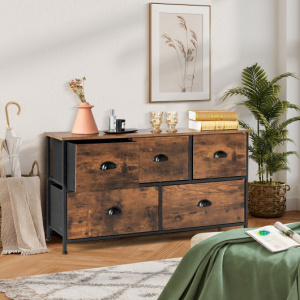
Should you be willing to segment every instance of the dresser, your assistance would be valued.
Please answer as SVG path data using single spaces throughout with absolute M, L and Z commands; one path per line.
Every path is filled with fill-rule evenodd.
M 63 254 L 67 254 L 67 244 L 74 242 L 155 234 L 233 226 L 247 226 L 248 221 L 247 216 L 248 130 L 196 131 L 185 129 L 178 129 L 177 133 L 166 133 L 155 134 L 148 130 L 140 130 L 136 133 L 118 134 L 106 134 L 100 131 L 98 135 L 76 135 L 69 132 L 51 132 L 45 133 L 47 140 L 47 172 L 46 231 L 48 241 L 52 230 L 58 233 L 63 239 Z

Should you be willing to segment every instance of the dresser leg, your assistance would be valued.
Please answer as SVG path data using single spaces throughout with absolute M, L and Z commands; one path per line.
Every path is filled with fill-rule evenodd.
M 51 237 L 50 230 L 48 227 L 46 230 L 46 242 L 50 242 L 51 241 Z
M 66 238 L 63 238 L 63 249 L 62 253 L 63 255 L 67 255 L 68 254 L 67 249 L 67 242 Z

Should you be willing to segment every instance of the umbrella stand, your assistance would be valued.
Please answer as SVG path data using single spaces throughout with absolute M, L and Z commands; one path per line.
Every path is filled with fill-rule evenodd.
M 9 118 L 8 113 L 8 106 L 13 104 L 17 106 L 18 110 L 17 114 L 19 115 L 21 111 L 21 106 L 17 103 L 12 101 L 12 102 L 7 103 L 5 109 L 8 129 L 7 129 L 5 138 L 4 147 L 9 156 L 9 157 L 11 168 L 12 177 L 21 177 L 21 172 L 19 156 L 20 146 L 21 142 L 21 138 L 16 135 L 14 131 L 10 126 Z

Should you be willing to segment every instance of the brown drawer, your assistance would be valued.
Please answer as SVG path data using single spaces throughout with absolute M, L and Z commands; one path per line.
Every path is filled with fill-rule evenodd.
M 246 155 L 247 151 L 246 147 L 247 135 L 243 133 L 239 134 L 211 134 L 194 136 L 193 149 L 193 179 L 214 178 L 240 176 L 246 176 Z
M 68 217 L 67 221 L 68 239 L 73 239 L 124 234 L 154 231 L 158 231 L 158 191 L 157 187 L 147 187 L 143 188 L 105 191 L 94 193 L 68 193 Z
M 140 160 L 139 181 L 140 183 L 170 181 L 188 180 L 188 136 L 179 136 L 177 137 L 166 137 L 144 138 L 136 139 L 140 145 Z
M 162 215 L 163 223 L 163 230 L 186 228 L 232 223 L 244 222 L 244 188 L 245 184 L 244 180 L 235 180 L 233 181 L 214 182 L 182 185 L 164 186 L 163 189 Z
M 130 142 L 126 142 L 122 143 L 110 143 L 88 144 L 70 144 L 68 147 L 68 157 L 74 157 L 74 163 L 67 164 L 73 169 L 68 171 L 68 187 L 70 190 L 78 192 L 84 192 L 111 189 L 138 187 L 138 183 L 139 147 L 138 143 Z M 76 175 L 69 177 L 72 174 Z

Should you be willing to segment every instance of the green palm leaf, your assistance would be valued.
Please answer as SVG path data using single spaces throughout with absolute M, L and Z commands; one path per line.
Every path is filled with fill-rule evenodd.
M 294 142 L 289 138 L 288 125 L 300 120 L 300 116 L 294 117 L 281 122 L 282 115 L 290 109 L 300 111 L 300 107 L 287 101 L 280 100 L 279 96 L 281 87 L 278 83 L 281 79 L 288 78 L 299 78 L 293 73 L 287 72 L 274 77 L 270 82 L 264 70 L 257 64 L 257 63 L 252 66 L 245 68 L 242 73 L 242 87 L 232 88 L 226 91 L 221 99 L 225 100 L 233 96 L 241 96 L 237 104 L 245 106 L 250 111 L 257 121 L 257 128 L 256 130 L 242 120 L 239 120 L 240 126 L 245 129 L 252 131 L 249 133 L 250 143 L 248 147 L 249 153 L 249 157 L 255 161 L 258 165 L 258 174 L 261 181 L 264 175 L 268 181 L 272 181 L 273 174 L 282 170 L 289 170 L 288 163 L 288 156 L 293 155 L 299 156 L 299 153 L 291 151 L 287 152 L 275 152 L 278 146 L 284 145 L 288 142 Z
M 287 125 L 288 127 L 288 125 L 300 120 L 300 118 L 298 115 L 297 117 L 293 117 L 289 119 L 288 119 L 280 124 L 279 129 L 279 130 L 283 130 Z
M 275 77 L 271 80 L 270 84 L 274 85 L 276 83 L 280 80 L 284 78 L 292 77 L 296 79 L 299 79 L 297 75 L 294 73 L 293 73 L 288 72 L 284 73 Z
M 221 99 L 223 102 L 226 98 L 237 95 L 245 96 L 247 98 L 251 97 L 251 94 L 244 88 L 234 88 L 232 89 L 228 89 L 230 90 L 226 91 L 224 95 Z

